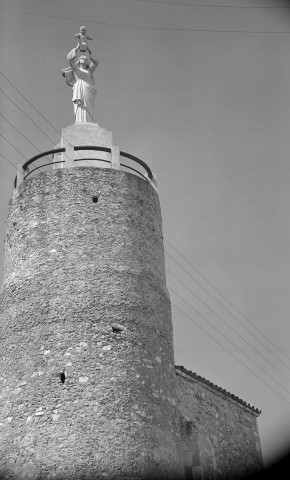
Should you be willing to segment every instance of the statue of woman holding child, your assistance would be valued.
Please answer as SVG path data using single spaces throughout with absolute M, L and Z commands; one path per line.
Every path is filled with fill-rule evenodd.
M 77 46 L 67 56 L 70 66 L 70 67 L 62 70 L 62 73 L 65 77 L 68 85 L 72 86 L 73 94 L 72 101 L 74 105 L 75 123 L 94 123 L 94 101 L 96 92 L 95 83 L 93 77 L 93 73 L 99 62 L 93 58 L 91 52 L 87 44 L 87 40 L 92 38 L 87 36 L 85 27 L 81 27 L 80 33 L 75 36 L 80 40 Z

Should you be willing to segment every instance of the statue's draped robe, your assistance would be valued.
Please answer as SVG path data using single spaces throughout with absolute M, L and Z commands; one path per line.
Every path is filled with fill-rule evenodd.
M 72 100 L 74 104 L 75 123 L 80 123 L 95 122 L 93 110 L 94 110 L 94 101 L 96 92 L 96 88 L 91 84 L 93 80 L 92 76 L 90 71 L 82 71 L 77 66 L 74 72 L 76 81 L 73 86 L 73 96 Z

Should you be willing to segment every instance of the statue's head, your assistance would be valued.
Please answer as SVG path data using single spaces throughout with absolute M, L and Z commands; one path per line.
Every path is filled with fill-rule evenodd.
M 84 35 L 86 34 L 86 27 L 85 26 L 81 26 L 80 29 L 81 34 Z
M 88 69 L 89 67 L 89 63 L 87 57 L 84 55 L 83 55 L 79 57 L 76 62 L 76 65 L 80 67 L 81 66 L 83 68 Z

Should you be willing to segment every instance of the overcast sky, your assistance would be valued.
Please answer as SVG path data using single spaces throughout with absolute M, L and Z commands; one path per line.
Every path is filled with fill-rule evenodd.
M 173 305 L 173 313 L 176 363 L 203 376 L 262 410 L 262 414 L 258 421 L 264 457 L 266 463 L 290 444 L 290 352 L 289 344 L 290 328 L 290 187 L 290 10 L 288 2 L 276 0 L 173 0 L 164 1 L 107 0 L 0 0 L 0 70 L 50 122 L 56 131 L 16 92 L 6 79 L 0 76 L 0 110 L 1 134 L 24 154 L 19 153 L 0 136 L 0 152 L 15 165 L 59 143 L 61 129 L 74 123 L 70 89 L 61 75 L 61 69 L 68 66 L 66 55 L 76 44 L 74 35 L 83 23 L 94 40 L 89 44 L 101 63 L 95 73 L 97 91 L 95 110 L 97 123 L 113 132 L 114 144 L 145 161 L 156 174 L 163 217 L 164 236 L 185 257 L 187 262 L 166 242 L 167 281 L 172 301 L 183 313 Z M 7 202 L 12 192 L 15 169 L 0 156 L 0 242 L 4 243 Z M 6 94 L 50 136 L 50 140 L 9 100 Z M 3 279 L 3 251 L 1 247 L 0 275 Z M 26 136 L 27 141 L 6 120 Z M 186 304 L 174 291 L 185 299 Z

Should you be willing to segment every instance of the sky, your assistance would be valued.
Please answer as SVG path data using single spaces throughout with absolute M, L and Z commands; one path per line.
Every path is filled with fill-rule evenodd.
M 7 159 L 0 157 L 0 277 L 2 285 L 6 210 L 16 171 L 12 165 L 23 163 L 26 159 L 59 143 L 61 130 L 74 122 L 70 90 L 61 74 L 61 69 L 67 67 L 66 55 L 76 44 L 75 35 L 84 23 L 92 40 L 89 45 L 100 63 L 94 75 L 97 89 L 95 112 L 97 124 L 113 132 L 113 144 L 145 161 L 156 174 L 162 211 L 166 253 L 167 281 L 172 303 L 176 363 L 206 378 L 262 410 L 258 422 L 264 459 L 266 466 L 290 446 L 290 321 L 290 223 L 289 218 L 290 182 L 290 2 L 275 0 L 81 0 L 0 0 L 0 70 L 6 77 L 0 76 L 0 152 Z M 50 123 L 38 114 L 13 87 L 12 83 Z M 32 118 L 45 134 L 40 131 L 26 115 Z M 11 100 L 27 114 L 21 112 Z

